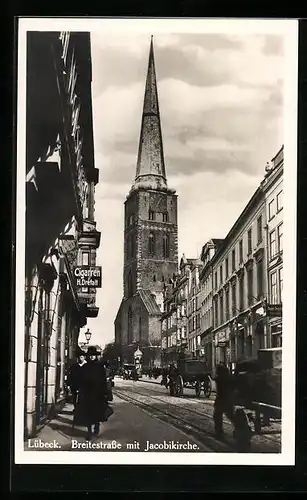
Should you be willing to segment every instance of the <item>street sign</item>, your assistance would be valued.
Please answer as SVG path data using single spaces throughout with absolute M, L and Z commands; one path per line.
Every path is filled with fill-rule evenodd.
M 76 287 L 82 287 L 101 288 L 101 277 L 102 275 L 101 266 L 78 266 L 74 268 L 74 277 L 76 281 Z

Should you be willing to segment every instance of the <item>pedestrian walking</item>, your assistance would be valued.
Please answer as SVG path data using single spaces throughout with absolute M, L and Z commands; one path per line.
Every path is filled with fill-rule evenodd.
M 75 409 L 77 403 L 78 393 L 80 387 L 81 375 L 81 370 L 85 366 L 86 362 L 86 357 L 85 352 L 80 349 L 77 352 L 77 362 L 72 365 L 68 377 L 67 383 L 73 398 L 72 402 Z
M 100 423 L 106 421 L 113 412 L 108 405 L 107 401 L 108 397 L 108 392 L 106 374 L 103 365 L 97 361 L 97 353 L 96 348 L 90 346 L 88 349 L 88 358 L 87 363 L 82 371 L 82 376 L 80 382 L 80 387 L 79 391 L 80 395 L 78 404 L 75 410 L 75 425 L 82 425 L 86 426 L 88 431 L 87 436 L 87 440 L 91 440 L 94 435 L 98 435 L 100 430 Z
M 215 430 L 216 437 L 219 439 L 223 439 L 224 435 L 223 426 L 223 415 L 225 414 L 230 421 L 234 423 L 234 382 L 233 378 L 228 369 L 225 365 L 221 364 L 217 366 L 215 381 L 216 385 L 216 396 L 214 406 L 214 414 L 213 414 Z

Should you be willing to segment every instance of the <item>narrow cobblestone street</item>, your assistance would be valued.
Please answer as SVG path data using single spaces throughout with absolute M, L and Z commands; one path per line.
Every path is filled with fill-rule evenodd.
M 81 427 L 73 428 L 73 408 L 72 404 L 66 404 L 60 413 L 40 431 L 36 439 L 28 440 L 25 445 L 25 450 L 32 451 L 46 450 L 44 443 L 57 443 L 52 450 L 75 451 L 175 451 L 222 452 L 226 453 L 235 451 L 232 433 L 232 425 L 225 417 L 224 422 L 225 438 L 223 442 L 216 440 L 214 436 L 213 414 L 214 392 L 209 399 L 195 397 L 194 391 L 187 389 L 185 395 L 180 398 L 169 396 L 167 389 L 160 385 L 160 378 L 155 380 L 144 377 L 139 382 L 127 381 L 116 378 L 112 406 L 114 413 L 106 423 L 101 424 L 100 434 L 91 442 L 86 441 L 86 429 Z M 261 435 L 254 435 L 252 439 L 252 451 L 256 453 L 280 453 L 281 432 L 280 423 L 274 423 L 268 428 L 264 428 Z M 174 442 L 177 446 L 186 444 L 186 448 L 172 449 L 170 443 Z

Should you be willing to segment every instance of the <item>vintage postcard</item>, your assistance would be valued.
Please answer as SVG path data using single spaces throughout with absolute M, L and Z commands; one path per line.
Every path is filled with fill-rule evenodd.
M 297 94 L 298 24 L 297 20 L 233 19 L 188 19 L 20 18 L 18 36 L 17 150 L 15 388 L 15 464 L 167 464 L 294 465 L 295 450 L 296 243 Z

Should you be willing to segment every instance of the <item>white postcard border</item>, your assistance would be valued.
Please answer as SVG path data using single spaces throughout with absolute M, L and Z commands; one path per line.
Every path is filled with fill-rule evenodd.
M 15 375 L 15 464 L 102 464 L 203 465 L 295 465 L 295 378 L 296 330 L 296 220 L 297 172 L 297 72 L 298 50 L 298 20 L 238 19 L 132 19 L 88 18 L 19 18 L 18 52 L 17 137 L 16 256 Z M 106 32 L 160 34 L 181 33 L 229 33 L 236 34 L 267 33 L 284 35 L 285 45 L 285 93 L 284 140 L 284 207 L 284 289 L 283 322 L 282 431 L 282 452 L 278 454 L 254 453 L 247 454 L 227 453 L 189 453 L 103 452 L 25 451 L 23 439 L 24 413 L 24 302 L 25 268 L 25 183 L 26 87 L 26 32 L 34 30 L 41 31 L 94 31 L 102 29 Z

